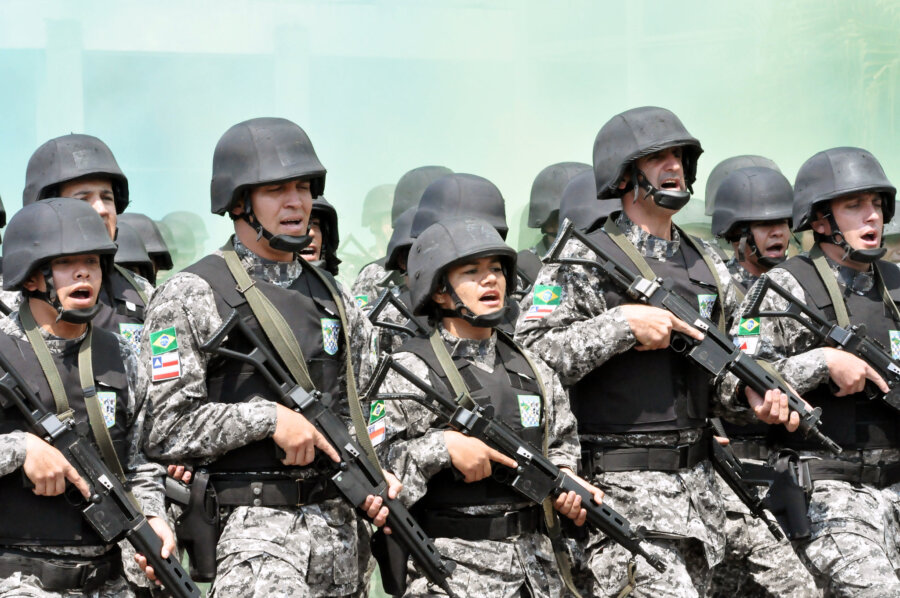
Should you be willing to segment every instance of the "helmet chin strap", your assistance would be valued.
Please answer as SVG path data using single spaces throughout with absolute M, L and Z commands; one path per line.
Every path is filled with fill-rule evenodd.
M 838 246 L 844 249 L 843 260 L 849 260 L 864 264 L 870 264 L 875 262 L 886 254 L 887 249 L 883 247 L 876 249 L 857 250 L 851 247 L 840 230 L 830 209 L 826 215 L 828 219 L 831 229 L 831 235 L 826 235 L 814 232 L 814 238 L 816 242 L 827 242 Z
M 474 326 L 482 328 L 493 328 L 501 324 L 507 312 L 508 308 L 505 301 L 503 308 L 491 313 L 477 316 L 464 304 L 450 284 L 445 284 L 450 296 L 454 302 L 454 309 L 452 310 L 441 308 L 440 312 L 442 317 L 456 317 L 464 320 Z
M 33 297 L 45 301 L 55 309 L 57 313 L 56 321 L 62 321 L 74 324 L 85 324 L 90 322 L 97 314 L 101 308 L 99 302 L 88 308 L 73 310 L 65 310 L 61 304 L 53 282 L 52 270 L 48 264 L 41 271 L 45 281 L 46 291 L 36 291 L 22 292 L 27 297 Z
M 244 201 L 244 210 L 240 215 L 241 220 L 242 219 L 257 232 L 257 241 L 261 238 L 265 238 L 271 247 L 277 251 L 296 253 L 300 252 L 312 242 L 312 237 L 308 235 L 297 236 L 285 235 L 274 235 L 263 227 L 259 221 L 254 217 L 249 199 Z
M 634 166 L 632 172 L 634 196 L 633 201 L 637 201 L 639 193 L 639 189 L 643 189 L 646 193 L 646 195 L 652 198 L 655 204 L 663 208 L 677 211 L 683 208 L 690 201 L 691 194 L 686 191 L 674 191 L 666 190 L 655 187 L 650 183 L 645 174 Z
M 764 267 L 769 268 L 779 265 L 787 260 L 786 250 L 785 254 L 779 257 L 770 257 L 762 255 L 749 228 L 745 227 L 741 232 L 737 253 L 737 257 L 739 262 L 745 261 L 748 254 L 746 250 L 749 248 L 749 255 L 755 255 L 758 263 Z

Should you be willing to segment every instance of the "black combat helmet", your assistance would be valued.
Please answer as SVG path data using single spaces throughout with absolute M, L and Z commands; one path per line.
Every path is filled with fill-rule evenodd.
M 7 217 L 5 208 L 3 204 L 2 199 L 0 199 L 0 229 L 6 226 Z
M 385 266 L 385 270 L 402 271 L 406 270 L 401 264 L 401 258 L 405 261 L 411 246 L 414 240 L 411 235 L 411 231 L 417 208 L 411 207 L 405 211 L 395 220 L 392 234 L 387 247 Z
M 320 261 L 323 268 L 334 276 L 338 276 L 340 260 L 337 254 L 340 241 L 337 212 L 333 205 L 328 202 L 323 195 L 313 200 L 310 218 L 318 218 L 322 237 L 320 252 Z
M 829 220 L 832 232 L 830 236 L 815 234 L 816 242 L 828 242 L 842 247 L 849 259 L 862 263 L 871 263 L 884 255 L 886 249 L 856 250 L 849 246 L 841 234 L 830 208 L 830 201 L 841 196 L 863 192 L 880 193 L 883 199 L 882 208 L 885 223 L 890 222 L 894 214 L 896 189 L 887 178 L 880 164 L 872 154 L 864 149 L 851 147 L 839 147 L 820 152 L 808 159 L 799 169 L 794 186 L 793 225 L 795 231 L 811 230 L 811 222 L 817 219 L 817 211 L 823 213 Z
M 677 116 L 667 109 L 656 107 L 643 107 L 632 109 L 615 116 L 603 126 L 596 136 L 593 152 L 593 165 L 599 200 L 622 197 L 630 189 L 644 188 L 657 205 L 669 209 L 677 210 L 684 206 L 690 198 L 696 176 L 698 159 L 703 150 L 698 140 L 690 135 Z M 671 147 L 682 147 L 682 163 L 687 192 L 654 188 L 634 166 L 638 159 Z M 623 181 L 632 183 L 623 189 L 618 188 Z
M 479 218 L 463 217 L 450 217 L 431 225 L 417 237 L 410 250 L 408 267 L 410 296 L 414 314 L 423 315 L 459 317 L 476 326 L 493 327 L 502 322 L 508 307 L 506 298 L 504 308 L 487 315 L 475 316 L 462 302 L 454 289 L 447 284 L 447 271 L 453 265 L 462 261 L 496 255 L 501 261 L 506 281 L 506 293 L 507 299 L 515 289 L 516 252 L 505 243 L 491 223 Z M 444 286 L 456 304 L 454 310 L 437 309 L 430 296 Z
M 456 173 L 441 178 L 432 183 L 424 192 L 413 220 L 411 235 L 414 239 L 431 225 L 449 217 L 466 217 L 483 219 L 493 226 L 504 240 L 508 232 L 504 200 L 498 188 L 485 178 L 476 175 Z
M 441 166 L 432 165 L 415 168 L 405 173 L 398 182 L 394 190 L 392 209 L 392 225 L 396 227 L 396 222 L 400 215 L 408 209 L 417 207 L 424 191 L 434 181 L 442 177 L 454 173 L 451 169 Z
M 173 260 L 169 249 L 157 223 L 144 214 L 131 212 L 119 216 L 118 223 L 126 223 L 136 230 L 140 236 L 150 257 L 153 261 L 157 270 L 170 270 L 173 266 Z
M 786 259 L 786 255 L 779 258 L 764 256 L 758 247 L 750 230 L 751 223 L 758 222 L 789 221 L 792 215 L 793 191 L 790 183 L 781 172 L 767 167 L 754 166 L 734 170 L 719 185 L 713 200 L 715 206 L 712 217 L 712 231 L 715 236 L 724 238 L 730 242 L 739 242 L 737 257 L 739 261 L 745 261 L 747 248 L 763 266 L 772 267 L 781 263 Z
M 117 214 L 124 212 L 129 202 L 128 182 L 108 146 L 98 138 L 82 134 L 70 134 L 49 140 L 43 144 L 32 154 L 27 166 L 25 187 L 23 193 L 23 205 L 28 205 L 42 199 L 58 195 L 60 184 L 80 178 L 95 176 L 109 178 L 112 184 Z
M 110 238 L 104 222 L 87 202 L 70 198 L 49 198 L 25 206 L 12 217 L 6 230 L 3 265 L 3 289 L 8 291 L 22 290 L 22 286 L 31 273 L 39 269 L 44 277 L 47 289 L 43 292 L 34 291 L 22 293 L 44 300 L 54 307 L 59 314 L 58 318 L 73 323 L 86 323 L 101 309 L 98 303 L 91 308 L 79 310 L 63 310 L 55 290 L 50 262 L 55 258 L 72 255 L 97 254 L 101 256 L 104 272 L 109 272 L 116 246 Z
M 705 204 L 705 214 L 712 217 L 714 206 L 714 199 L 716 191 L 726 177 L 732 172 L 741 168 L 756 166 L 769 168 L 778 172 L 782 172 L 775 162 L 765 157 L 756 155 L 738 155 L 726 159 L 718 163 L 712 170 L 707 179 L 704 198 Z
M 578 162 L 562 162 L 545 167 L 536 177 L 532 185 L 529 204 L 528 227 L 533 228 L 541 228 L 558 216 L 562 194 L 569 182 L 577 175 L 585 171 L 591 171 L 591 165 Z
M 563 192 L 560 205 L 559 218 L 561 223 L 568 218 L 576 228 L 585 232 L 595 229 L 599 226 L 613 213 L 621 210 L 621 202 L 618 198 L 607 201 L 597 201 L 596 184 L 593 171 L 589 170 L 579 173 L 571 179 Z
M 137 273 L 155 285 L 155 274 L 153 262 L 139 233 L 127 223 L 119 222 L 117 226 L 116 243 L 117 249 L 114 259 L 115 264 Z
M 285 119 L 268 117 L 253 119 L 236 124 L 226 131 L 217 143 L 214 153 L 211 186 L 211 211 L 215 214 L 226 214 L 245 195 L 244 191 L 253 186 L 301 178 L 309 180 L 312 197 L 317 198 L 324 190 L 326 170 L 320 162 L 308 136 L 298 125 Z M 231 217 L 244 219 L 257 233 L 266 238 L 272 247 L 281 251 L 299 251 L 309 243 L 309 236 L 294 237 L 286 235 L 275 236 L 261 226 L 252 213 L 252 208 L 248 200 L 241 215 Z

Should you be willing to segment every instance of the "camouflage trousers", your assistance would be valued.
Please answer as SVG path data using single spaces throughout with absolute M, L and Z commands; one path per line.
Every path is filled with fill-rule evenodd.
M 900 545 L 900 483 L 881 489 L 870 485 L 828 480 L 815 482 L 809 511 L 812 524 L 811 539 L 795 547 L 799 556 L 829 597 L 900 597 Z
M 453 592 L 460 597 L 519 598 L 559 598 L 566 595 L 549 538 L 541 533 L 530 533 L 500 541 L 472 541 L 453 538 L 435 538 L 435 545 L 441 555 L 454 562 L 456 566 L 448 581 Z M 442 590 L 430 583 L 418 567 L 414 566 L 410 558 L 405 597 L 447 596 Z
M 726 505 L 726 550 L 724 560 L 714 568 L 711 595 L 715 597 L 768 598 L 786 597 L 797 598 L 816 598 L 822 596 L 812 577 L 797 557 L 790 543 L 785 538 L 778 542 L 765 524 L 749 513 L 731 489 L 717 477 Z
M 133 598 L 134 594 L 124 577 L 119 577 L 106 583 L 96 591 L 89 592 L 75 591 L 67 591 L 61 592 L 44 590 L 38 578 L 32 575 L 23 575 L 19 573 L 15 573 L 9 577 L 0 580 L 0 598 L 26 597 L 31 598 Z

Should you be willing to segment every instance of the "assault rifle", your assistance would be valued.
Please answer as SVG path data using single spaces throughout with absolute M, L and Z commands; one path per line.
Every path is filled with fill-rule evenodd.
M 381 358 L 364 396 L 369 400 L 379 399 L 392 400 L 405 399 L 414 400 L 432 411 L 453 429 L 480 440 L 489 446 L 516 460 L 518 465 L 512 476 L 495 476 L 537 504 L 566 492 L 573 491 L 582 498 L 582 506 L 587 512 L 587 523 L 634 554 L 643 556 L 651 566 L 663 573 L 667 567 L 662 560 L 648 553 L 641 545 L 645 532 L 644 528 L 633 529 L 628 521 L 609 506 L 595 503 L 592 494 L 572 477 L 563 471 L 501 421 L 496 419 L 478 404 L 464 405 L 465 397 L 460 397 L 455 401 L 394 360 L 390 354 Z M 424 397 L 408 394 L 378 394 L 378 390 L 391 368 L 421 391 Z
M 813 333 L 819 343 L 851 353 L 868 363 L 884 380 L 891 390 L 885 395 L 875 384 L 867 380 L 865 390 L 870 399 L 880 398 L 895 409 L 900 410 L 900 364 L 875 340 L 867 337 L 865 324 L 858 324 L 845 328 L 829 322 L 821 311 L 803 303 L 787 290 L 764 274 L 754 286 L 746 300 L 749 304 L 743 315 L 744 318 L 775 317 L 783 317 L 795 320 Z M 787 308 L 783 311 L 760 311 L 763 301 L 770 290 L 787 301 Z
M 118 477 L 104 462 L 92 441 L 78 433 L 74 417 L 62 419 L 43 405 L 26 380 L 15 370 L 4 356 L 0 353 L 0 367 L 5 373 L 0 380 L 0 403 L 4 407 L 12 405 L 18 408 L 35 434 L 59 450 L 90 487 L 90 496 L 80 508 L 84 517 L 105 544 L 113 544 L 125 538 L 139 553 L 144 555 L 154 571 L 157 578 L 171 595 L 177 598 L 200 598 L 201 592 L 173 555 L 161 557 L 162 543 L 139 508 L 132 502 L 129 494 Z
M 299 386 L 275 358 L 269 348 L 247 325 L 235 309 L 212 337 L 201 346 L 202 350 L 211 354 L 238 360 L 253 366 L 273 390 L 278 401 L 304 416 L 328 441 L 339 453 L 341 460 L 338 464 L 325 457 L 316 460 L 314 465 L 323 475 L 328 475 L 345 499 L 356 508 L 362 505 L 368 495 L 380 496 L 389 510 L 387 525 L 391 528 L 393 537 L 407 549 L 431 581 L 442 588 L 450 597 L 454 596 L 447 579 L 455 567 L 455 562 L 444 561 L 431 540 L 402 503 L 397 499 L 389 498 L 387 484 L 378 468 L 366 456 L 364 450 L 350 434 L 345 424 L 331 408 L 333 400 L 330 394 L 317 391 L 309 392 Z M 253 347 L 248 354 L 222 346 L 223 340 L 236 329 Z
M 570 221 L 566 221 L 544 261 L 548 263 L 568 264 L 598 269 L 631 298 L 641 303 L 667 310 L 681 320 L 699 330 L 704 336 L 700 341 L 681 333 L 672 332 L 669 348 L 683 355 L 715 377 L 729 371 L 748 387 L 761 394 L 773 389 L 786 393 L 790 411 L 799 413 L 800 419 L 799 429 L 805 437 L 811 437 L 836 454 L 841 452 L 840 446 L 820 431 L 821 408 L 812 409 L 783 382 L 750 356 L 735 346 L 732 340 L 675 291 L 671 290 L 671 282 L 658 278 L 650 280 L 635 273 L 627 266 L 615 260 L 587 235 L 576 229 Z M 559 257 L 567 241 L 575 237 L 596 255 L 596 259 Z
M 431 330 L 425 325 L 413 314 L 402 300 L 394 292 L 395 287 L 387 288 L 382 292 L 374 303 L 368 315 L 370 322 L 374 325 L 391 331 L 395 333 L 400 333 L 412 336 L 419 334 L 428 334 Z M 392 305 L 403 315 L 409 319 L 405 325 L 398 324 L 379 319 L 380 314 L 388 305 Z

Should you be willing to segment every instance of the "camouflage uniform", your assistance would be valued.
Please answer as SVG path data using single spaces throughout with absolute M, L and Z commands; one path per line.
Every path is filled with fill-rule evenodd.
M 209 596 L 285 595 L 298 596 L 347 596 L 359 591 L 369 555 L 367 546 L 358 545 L 359 523 L 354 507 L 339 498 L 293 508 L 242 506 L 234 508 L 227 520 L 217 547 L 218 575 Z M 151 383 L 148 395 L 154 421 L 146 443 L 148 453 L 168 462 L 206 464 L 228 451 L 274 434 L 276 419 L 276 404 L 263 398 L 233 405 L 208 401 L 205 377 L 210 357 L 198 348 L 222 323 L 210 285 L 196 274 L 180 271 L 157 289 L 146 319 L 147 330 L 176 329 L 182 376 L 172 380 Z M 251 277 L 285 287 L 304 274 L 299 260 L 288 263 L 264 260 L 235 240 L 236 253 Z M 349 320 L 352 356 L 356 376 L 369 376 L 375 357 L 371 347 L 372 326 L 348 296 L 344 300 Z M 149 334 L 143 340 L 145 355 L 150 355 Z M 345 347 L 337 356 L 343 360 Z M 303 473 L 314 474 L 309 467 Z
M 651 539 L 648 550 L 661 556 L 669 567 L 665 573 L 658 573 L 639 557 L 634 596 L 704 596 L 712 567 L 722 559 L 725 547 L 725 515 L 721 496 L 708 461 L 702 461 L 693 467 L 675 472 L 651 471 L 612 472 L 595 475 L 590 480 L 605 492 L 610 505 L 637 526 L 645 526 Z M 541 317 L 529 316 L 534 296 L 526 297 L 517 327 L 517 339 L 541 356 L 558 373 L 563 384 L 572 385 L 610 358 L 635 346 L 636 341 L 629 325 L 619 308 L 608 309 L 603 292 L 610 284 L 595 270 L 577 266 L 550 264 L 543 267 L 535 285 L 552 285 L 561 287 L 560 302 Z M 626 562 L 631 555 L 596 534 L 592 534 L 585 549 L 589 573 L 582 589 L 592 596 L 615 596 L 626 584 Z M 703 433 L 700 428 L 666 433 L 636 433 L 602 436 L 581 434 L 582 443 L 603 443 L 620 447 L 677 446 L 697 442 Z M 615 218 L 619 228 L 643 256 L 663 261 L 675 255 L 682 241 L 680 233 L 673 228 L 671 242 L 642 231 L 623 211 Z M 703 240 L 702 247 L 715 263 L 717 277 L 725 284 L 725 297 L 719 298 L 724 314 L 729 316 L 736 307 L 735 291 L 724 263 Z M 746 402 L 723 394 L 721 406 L 735 418 L 753 419 Z M 572 239 L 563 251 L 563 257 L 591 259 L 595 257 L 583 244 Z
M 380 260 L 371 263 L 362 268 L 359 273 L 351 288 L 351 292 L 360 307 L 364 307 L 373 303 L 384 289 L 393 286 L 393 272 L 385 270 L 383 264 Z
M 449 581 L 452 589 L 459 596 L 535 597 L 562 596 L 564 591 L 549 538 L 543 533 L 533 532 L 497 541 L 489 540 L 472 541 L 455 538 L 436 538 L 435 542 L 440 554 L 458 563 Z M 452 466 L 443 437 L 444 427 L 430 410 L 411 400 L 386 402 L 386 442 L 377 448 L 385 459 L 385 467 L 399 476 L 405 486 L 400 498 L 408 506 L 425 496 L 429 479 L 442 470 Z M 549 422 L 549 458 L 560 467 L 576 468 L 579 450 L 574 421 L 566 395 L 553 372 L 542 362 L 535 359 L 539 374 L 544 381 L 548 395 L 545 400 Z M 456 338 L 441 328 L 441 335 L 453 357 L 463 357 L 486 371 L 492 371 L 495 365 L 497 334 L 484 341 Z M 441 591 L 430 584 L 417 567 L 411 567 L 408 574 L 410 581 L 406 596 L 444 595 Z M 396 373 L 390 371 L 381 390 L 386 393 L 423 394 Z M 424 379 L 428 380 L 429 370 L 425 362 L 412 353 L 402 352 L 395 356 L 396 360 Z M 461 512 L 471 514 L 492 514 L 521 509 L 531 505 L 527 500 L 515 504 L 459 508 Z
M 165 472 L 163 466 L 149 461 L 140 449 L 145 417 L 144 400 L 147 390 L 147 377 L 129 343 L 121 337 L 117 336 L 121 358 L 125 366 L 129 392 L 127 405 L 129 454 L 127 462 L 123 464 L 130 487 L 147 517 L 165 517 L 164 496 L 162 482 Z M 40 598 L 58 598 L 64 596 L 88 596 L 93 598 L 131 597 L 133 593 L 123 575 L 110 580 L 94 592 L 57 592 L 44 590 L 36 576 L 17 573 L 0 581 L 0 597 L 25 596 Z M 11 475 L 25 463 L 25 432 L 15 431 L 0 436 L 0 475 Z M 113 546 L 64 546 L 40 547 L 18 546 L 17 549 L 42 553 L 87 557 L 100 556 L 110 551 Z M 38 329 L 46 342 L 51 354 L 57 355 L 81 343 L 85 336 L 74 339 L 63 339 L 50 335 L 40 327 Z M 0 332 L 21 340 L 27 338 L 16 311 L 0 321 Z M 133 549 L 124 540 L 119 546 L 133 554 Z
M 749 289 L 759 279 L 742 266 L 736 257 L 731 257 L 725 264 L 732 279 L 741 289 Z
M 814 484 L 809 510 L 812 534 L 810 539 L 795 546 L 799 556 L 828 596 L 900 596 L 900 582 L 896 572 L 900 567 L 900 483 L 882 489 L 869 484 L 832 480 L 817 480 Z M 787 318 L 762 318 L 756 355 L 769 361 L 801 395 L 828 382 L 829 373 L 824 354 L 809 331 L 799 323 Z M 838 455 L 817 450 L 799 451 L 801 455 L 868 465 L 900 463 L 900 448 L 847 450 Z M 859 272 L 827 260 L 843 293 L 867 294 L 874 286 L 873 271 Z M 808 304 L 810 299 L 795 277 L 784 269 L 777 267 L 768 272 L 768 277 Z M 782 310 L 787 306 L 784 300 L 769 293 L 761 306 L 762 310 Z

